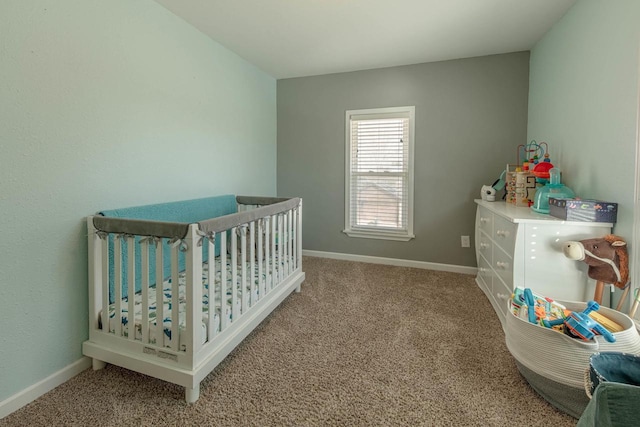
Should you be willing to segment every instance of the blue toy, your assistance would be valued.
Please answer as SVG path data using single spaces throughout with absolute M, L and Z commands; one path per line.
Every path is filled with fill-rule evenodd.
M 563 319 L 566 308 L 552 299 L 544 296 L 537 295 L 529 288 L 516 287 L 512 296 L 512 304 L 516 310 L 514 310 L 514 314 L 519 317 L 525 319 L 531 323 L 536 324 L 541 324 L 545 320 L 558 318 Z
M 526 288 L 524 291 L 524 300 L 528 307 L 528 319 L 530 323 L 537 323 L 537 317 L 535 313 L 535 299 L 532 292 L 530 288 Z
M 586 309 L 582 313 L 572 312 L 566 320 L 565 318 L 566 333 L 572 336 L 581 338 L 583 340 L 588 341 L 592 339 L 596 333 L 603 335 L 608 342 L 615 342 L 615 337 L 601 325 L 597 322 L 589 317 L 589 313 L 599 309 L 599 304 L 594 301 L 589 301 Z
M 601 307 L 596 301 L 588 301 L 586 309 L 582 312 L 573 312 L 565 319 L 559 319 L 551 321 L 543 321 L 544 326 L 549 327 L 555 326 L 564 323 L 565 327 L 565 333 L 574 338 L 579 338 L 585 341 L 591 340 L 597 333 L 603 336 L 607 342 L 615 342 L 616 340 L 612 334 L 596 321 L 589 317 L 589 313 L 597 310 Z

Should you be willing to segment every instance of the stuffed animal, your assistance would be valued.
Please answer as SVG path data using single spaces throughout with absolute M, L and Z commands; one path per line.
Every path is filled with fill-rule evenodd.
M 583 261 L 589 265 L 588 270 L 588 277 L 597 280 L 594 300 L 601 304 L 604 282 L 625 290 L 616 309 L 619 310 L 628 294 L 629 288 L 629 271 L 628 256 L 626 242 L 621 237 L 611 234 L 600 238 L 595 238 L 578 241 L 568 241 L 563 244 L 563 252 L 567 258 L 574 260 Z

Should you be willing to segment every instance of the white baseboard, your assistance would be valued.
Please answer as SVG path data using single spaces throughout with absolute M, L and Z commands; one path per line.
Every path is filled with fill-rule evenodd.
M 91 358 L 83 357 L 75 362 L 54 373 L 48 377 L 8 398 L 0 403 L 0 420 L 15 411 L 21 408 L 46 393 L 77 375 L 91 366 Z
M 380 257 L 360 255 L 308 250 L 303 250 L 302 255 L 307 256 L 352 261 L 396 266 L 417 268 L 466 274 L 473 275 L 477 275 L 477 268 L 473 267 L 436 263 L 419 261 Z

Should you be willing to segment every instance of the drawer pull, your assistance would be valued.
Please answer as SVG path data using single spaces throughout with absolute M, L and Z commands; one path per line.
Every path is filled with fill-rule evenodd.
M 505 294 L 501 293 L 498 293 L 497 296 L 498 299 L 505 300 L 509 299 L 510 295 Z
M 480 243 L 480 247 L 483 249 L 485 249 L 489 248 L 489 244 L 487 243 Z
M 507 262 L 501 262 L 499 261 L 495 263 L 498 268 L 507 269 L 509 265 Z
M 497 230 L 496 233 L 497 236 L 503 237 L 507 237 L 509 235 L 509 231 L 503 230 Z
M 483 217 L 481 217 L 480 220 L 481 223 L 487 223 L 489 220 L 489 218 Z

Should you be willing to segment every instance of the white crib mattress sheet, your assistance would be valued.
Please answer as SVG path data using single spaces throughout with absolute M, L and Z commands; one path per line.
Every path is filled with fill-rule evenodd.
M 226 298 L 220 302 L 221 277 L 220 258 L 216 259 L 216 269 L 215 286 L 213 294 L 214 303 L 210 305 L 209 278 L 209 265 L 205 262 L 202 269 L 203 297 L 203 312 L 201 328 L 201 343 L 205 343 L 207 339 L 207 332 L 211 311 L 214 315 L 212 337 L 220 330 L 221 311 L 224 306 L 224 314 L 227 324 L 233 320 L 232 299 L 232 289 L 236 289 L 237 295 L 236 303 L 237 313 L 241 314 L 242 306 L 242 294 L 241 290 L 242 276 L 242 267 L 238 264 L 237 271 L 236 287 L 232 287 L 232 271 L 231 260 L 227 257 L 226 274 Z M 263 261 L 262 277 L 259 276 L 258 262 L 254 266 L 253 278 L 254 290 L 251 296 L 251 284 L 247 284 L 245 292 L 245 307 L 249 307 L 260 299 L 260 283 L 264 287 L 266 283 L 271 283 L 272 261 L 268 265 Z M 161 337 L 163 347 L 170 347 L 172 323 L 169 315 L 172 309 L 172 280 L 168 279 L 163 282 L 163 332 Z M 184 352 L 186 348 L 182 336 L 186 328 L 186 276 L 183 270 L 178 277 L 179 325 L 178 329 L 179 337 L 179 349 Z M 154 286 L 149 289 L 148 296 L 148 308 L 149 342 L 158 345 L 156 290 Z M 142 340 L 142 323 L 143 313 L 142 295 L 139 291 L 134 298 L 134 310 L 135 340 Z M 128 338 L 129 332 L 129 322 L 128 297 L 123 297 L 121 304 L 121 322 L 123 330 L 122 335 Z M 109 331 L 115 334 L 117 323 L 116 316 L 116 303 L 109 304 Z M 278 277 L 278 268 L 284 268 L 286 263 L 275 261 L 276 277 Z M 246 273 L 250 274 L 250 262 L 246 262 Z

